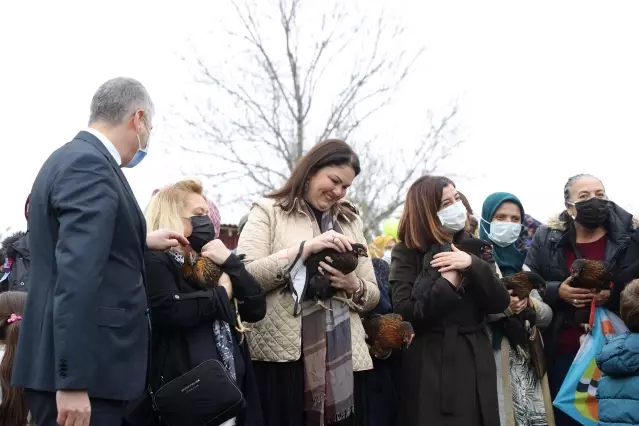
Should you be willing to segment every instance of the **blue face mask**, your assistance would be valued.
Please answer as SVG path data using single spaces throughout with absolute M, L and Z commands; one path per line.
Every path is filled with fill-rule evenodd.
M 146 125 L 146 120 L 145 122 L 145 127 L 147 127 L 148 135 L 145 147 L 143 149 L 141 143 L 139 134 L 137 135 L 139 146 L 137 151 L 130 162 L 123 167 L 132 168 L 139 164 L 142 160 L 146 157 L 149 146 L 150 138 L 150 131 Z

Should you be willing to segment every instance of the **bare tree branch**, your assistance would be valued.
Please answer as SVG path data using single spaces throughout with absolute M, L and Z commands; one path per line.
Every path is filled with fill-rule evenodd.
M 429 128 L 418 147 L 404 155 L 401 162 L 396 160 L 397 153 L 390 150 L 386 151 L 373 150 L 370 144 L 358 148 L 362 170 L 353 191 L 349 195 L 350 200 L 358 206 L 364 222 L 366 236 L 371 238 L 379 228 L 382 221 L 393 215 L 403 205 L 406 192 L 411 184 L 420 176 L 441 171 L 442 162 L 448 158 L 463 142 L 457 135 L 457 127 L 454 122 L 458 112 L 456 104 L 447 115 L 438 120 L 430 113 L 428 118 Z
M 423 48 L 412 51 L 402 49 L 403 27 L 391 22 L 383 12 L 372 21 L 367 14 L 359 15 L 347 12 L 348 4 L 337 1 L 332 9 L 321 14 L 321 20 L 303 21 L 305 9 L 301 0 L 267 0 L 253 3 L 249 0 L 229 0 L 238 23 L 229 23 L 224 35 L 236 53 L 231 60 L 215 65 L 202 53 L 207 48 L 193 42 L 193 54 L 182 58 L 191 73 L 197 88 L 185 99 L 184 106 L 174 108 L 174 116 L 185 124 L 192 137 L 183 137 L 182 149 L 202 157 L 210 156 L 213 168 L 203 164 L 201 175 L 234 183 L 234 191 L 230 203 L 242 202 L 278 188 L 287 178 L 299 159 L 316 141 L 336 137 L 351 141 L 360 155 L 363 171 L 349 196 L 359 207 L 369 233 L 401 206 L 406 189 L 418 175 L 432 172 L 462 142 L 456 138 L 452 121 L 457 113 L 456 107 L 439 122 L 430 116 L 424 143 L 405 155 L 405 161 L 400 165 L 378 149 L 373 142 L 353 144 L 351 139 L 380 111 L 389 105 L 423 53 Z

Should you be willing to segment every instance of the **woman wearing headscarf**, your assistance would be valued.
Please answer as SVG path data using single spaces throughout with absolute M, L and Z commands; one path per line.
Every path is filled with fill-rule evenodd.
M 528 299 L 520 300 L 511 294 L 509 307 L 504 313 L 489 316 L 489 331 L 491 335 L 496 362 L 501 426 L 543 426 L 554 425 L 554 418 L 546 374 L 540 378 L 531 360 L 531 354 L 528 346 L 517 344 L 522 341 L 526 342 L 530 336 L 528 331 L 521 327 L 521 317 L 515 318 L 514 315 L 524 315 L 533 327 L 529 333 L 535 333 L 536 328 L 548 327 L 552 319 L 552 309 L 543 302 L 538 292 L 533 290 Z M 483 204 L 480 231 L 480 238 L 491 243 L 493 247 L 493 256 L 502 277 L 522 272 L 526 251 L 515 247 L 522 228 L 522 219 L 525 214 L 523 206 L 518 198 L 512 194 L 504 192 L 496 192 L 487 197 Z M 528 306 L 532 309 L 524 312 Z

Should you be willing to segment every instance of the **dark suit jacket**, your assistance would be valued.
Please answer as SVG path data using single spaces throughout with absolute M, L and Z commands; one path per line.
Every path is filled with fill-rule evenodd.
M 29 218 L 31 256 L 30 289 L 21 329 L 12 379 L 14 385 L 41 391 L 72 390 L 88 390 L 90 397 L 129 400 L 142 394 L 145 385 L 149 336 L 144 276 L 144 252 L 146 248 L 146 229 L 143 215 L 120 168 L 101 142 L 89 132 L 80 132 L 73 140 L 54 152 L 43 165 L 33 185 Z

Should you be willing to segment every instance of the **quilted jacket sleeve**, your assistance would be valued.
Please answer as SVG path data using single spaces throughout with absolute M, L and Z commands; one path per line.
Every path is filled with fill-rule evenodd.
M 289 265 L 287 249 L 272 253 L 272 244 L 273 238 L 272 231 L 274 227 L 272 223 L 273 218 L 261 204 L 254 204 L 240 237 L 237 249 L 237 253 L 245 255 L 244 260 L 247 270 L 259 283 L 265 292 L 269 292 L 285 284 L 285 272 Z

